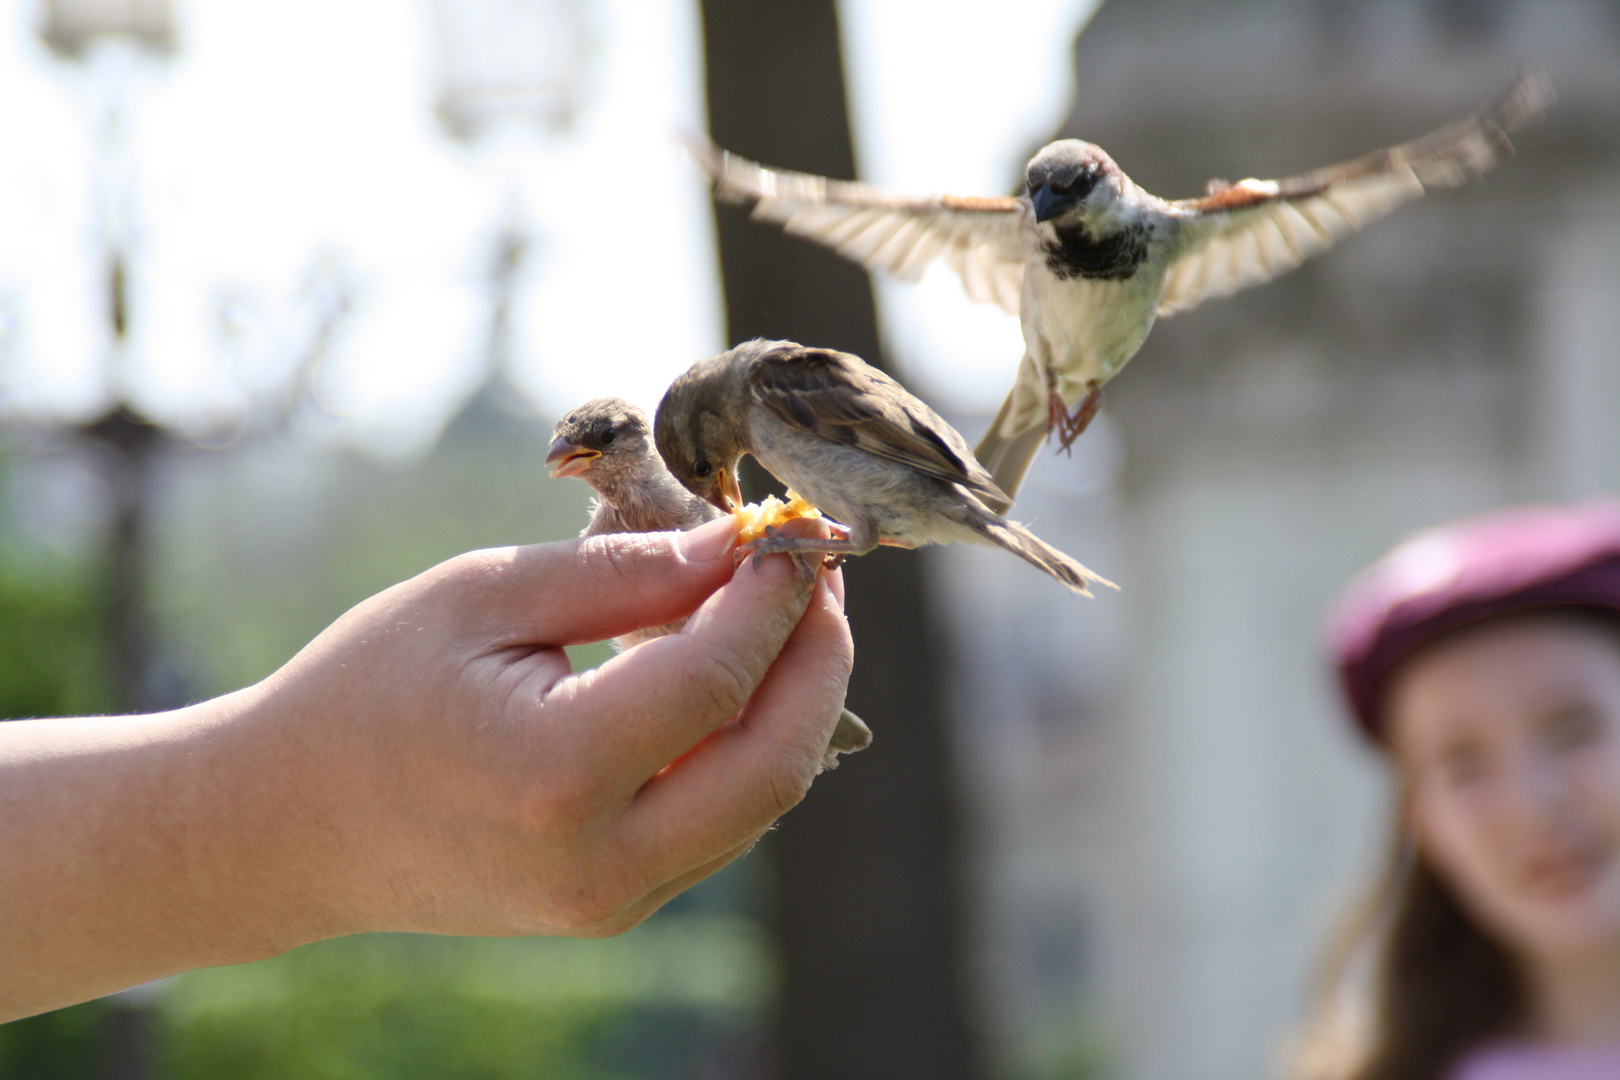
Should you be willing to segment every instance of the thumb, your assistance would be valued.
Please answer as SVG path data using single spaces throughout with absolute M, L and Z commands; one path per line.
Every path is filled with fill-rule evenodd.
M 710 595 L 733 577 L 731 551 L 735 541 L 736 520 L 729 515 L 688 532 L 613 534 L 479 553 L 488 562 L 485 585 L 470 599 L 498 617 L 515 620 L 513 636 L 531 644 L 553 646 L 598 641 L 644 627 L 659 625 L 689 615 Z

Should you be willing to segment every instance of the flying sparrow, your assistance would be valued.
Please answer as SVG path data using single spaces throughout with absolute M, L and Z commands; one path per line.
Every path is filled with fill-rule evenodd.
M 1490 169 L 1513 151 L 1506 133 L 1538 117 L 1553 98 L 1545 76 L 1527 71 L 1488 109 L 1420 138 L 1343 163 L 1280 180 L 1210 181 L 1203 197 L 1166 201 L 1139 188 L 1099 146 L 1071 138 L 1047 145 L 1027 164 L 1025 193 L 1015 197 L 904 197 L 863 184 L 765 168 L 701 140 L 688 140 L 723 201 L 754 203 L 753 216 L 831 247 L 859 264 L 915 282 L 938 257 L 959 272 L 970 298 L 998 304 L 1020 318 L 1026 347 L 1012 389 L 976 451 L 1001 490 L 1014 495 L 1036 450 L 1051 432 L 1066 449 L 1096 415 L 1104 386 L 1139 349 L 1155 320 L 1285 273 L 1350 233 L 1434 188 L 1451 188 Z
M 723 516 L 725 512 L 684 488 L 671 474 L 653 448 L 650 426 L 643 411 L 620 398 L 593 399 L 569 412 L 556 423 L 547 458 L 552 477 L 580 477 L 596 491 L 589 522 L 581 533 L 582 537 L 610 533 L 688 530 Z M 858 716 L 844 709 L 823 760 L 823 770 L 836 767 L 838 755 L 866 749 L 873 734 Z M 636 630 L 615 640 L 621 649 L 681 630 L 685 619 L 661 626 Z
M 654 426 L 657 449 L 678 481 L 722 510 L 739 504 L 741 497 L 734 469 L 743 453 L 752 454 L 764 468 L 842 525 L 845 535 L 827 540 L 769 535 L 738 550 L 743 553 L 862 555 L 882 544 L 904 547 L 956 541 L 1004 547 L 1086 596 L 1088 581 L 1112 585 L 989 506 L 1009 502 L 954 428 L 888 376 L 851 354 L 784 341 L 755 340 L 694 365 L 674 382 L 658 407 Z

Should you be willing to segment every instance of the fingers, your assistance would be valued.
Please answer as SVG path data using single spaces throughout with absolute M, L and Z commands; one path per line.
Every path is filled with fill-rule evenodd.
M 457 594 L 473 617 L 502 619 L 502 644 L 551 646 L 598 641 L 644 627 L 660 625 L 685 616 L 732 576 L 730 553 L 735 537 L 735 520 L 727 517 L 685 533 L 612 534 L 569 541 L 473 553 L 446 565 L 458 585 L 473 584 Z
M 789 559 L 767 559 L 758 571 L 743 569 L 695 611 L 681 632 L 638 645 L 595 669 L 561 681 L 544 697 L 545 708 L 556 710 L 562 730 L 588 731 L 588 737 L 574 739 L 565 750 L 584 774 L 616 779 L 626 799 L 651 777 L 737 714 L 753 695 L 805 611 L 812 594 Z M 587 726 L 577 716 L 589 716 Z
M 830 585 L 823 580 L 805 614 L 743 713 L 642 789 L 624 823 L 629 848 L 657 867 L 657 876 L 672 876 L 707 861 L 711 854 L 747 842 L 802 798 L 818 769 L 843 703 L 854 652 L 847 625 Z
M 841 567 L 822 571 L 822 576 L 831 590 L 840 611 L 845 610 L 846 602 L 845 586 Z
M 658 886 L 626 908 L 601 929 L 602 936 L 621 933 L 641 923 L 676 896 L 750 851 L 766 830 L 762 830 L 746 842 L 675 878 Z

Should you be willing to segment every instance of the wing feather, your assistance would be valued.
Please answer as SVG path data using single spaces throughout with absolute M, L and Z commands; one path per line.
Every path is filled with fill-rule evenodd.
M 956 430 L 893 379 L 853 355 L 828 349 L 786 346 L 768 352 L 751 366 L 748 385 L 756 402 L 777 419 L 808 434 L 864 451 L 949 483 L 962 485 L 981 498 L 1005 506 L 1012 501 L 995 483 Z
M 978 302 L 997 303 L 1016 316 L 1022 289 L 1024 258 L 1020 237 L 1026 214 L 1025 202 L 1017 198 L 905 197 L 860 183 L 768 168 L 728 152 L 705 139 L 688 137 L 687 144 L 714 184 L 716 196 L 726 202 L 753 203 L 752 218 L 780 224 L 786 232 L 818 242 L 865 267 L 916 282 L 933 260 L 942 257 L 961 274 L 970 297 Z
M 1206 196 L 1168 204 L 1181 221 L 1177 250 L 1166 273 L 1157 313 L 1168 315 L 1273 278 L 1431 189 L 1457 186 L 1489 170 L 1513 152 L 1507 133 L 1539 117 L 1553 97 L 1545 76 L 1527 70 L 1489 109 L 1415 140 L 1336 165 L 1277 181 L 1244 180 L 1234 186 L 1214 181 Z

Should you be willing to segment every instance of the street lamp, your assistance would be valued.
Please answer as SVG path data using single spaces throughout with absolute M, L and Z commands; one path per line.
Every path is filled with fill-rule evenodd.
M 151 533 L 151 501 L 161 456 L 175 442 L 134 404 L 135 388 L 126 366 L 130 340 L 141 319 L 130 280 L 141 270 L 131 253 L 137 250 L 136 163 L 129 117 L 138 64 L 144 59 L 168 61 L 176 50 L 176 26 L 171 0 L 43 0 L 37 33 L 56 57 L 81 69 L 88 85 L 89 122 L 94 133 L 92 170 L 98 253 L 103 294 L 98 316 L 105 345 L 105 396 L 101 415 L 69 425 L 79 442 L 94 446 L 107 478 L 107 527 L 101 559 L 100 612 L 117 712 L 175 706 L 184 692 L 162 683 L 154 621 L 146 586 Z M 113 995 L 102 1018 L 97 1080 L 144 1080 L 151 1075 L 152 1033 L 149 1011 L 157 990 L 151 984 Z M 314 362 L 347 310 L 347 293 L 338 287 L 315 320 L 307 359 Z M 294 374 L 300 390 L 307 388 L 306 365 Z
M 111 487 L 111 523 L 106 564 L 106 616 L 117 706 L 126 710 L 145 706 L 152 659 L 151 620 L 142 587 L 146 537 L 145 502 L 152 456 L 160 444 L 161 430 L 129 406 L 123 365 L 130 328 L 130 259 L 133 187 L 124 118 L 129 92 L 132 55 L 142 52 L 165 58 L 173 52 L 174 30 L 170 0 L 45 0 L 40 35 L 56 54 L 85 67 L 96 90 L 96 172 L 99 225 L 104 262 L 105 329 L 108 343 L 108 387 L 111 399 L 103 416 L 76 426 L 79 434 L 107 447 Z
M 534 138 L 550 139 L 569 129 L 579 117 L 596 45 L 587 0 L 432 0 L 440 67 L 435 109 L 440 124 L 451 138 L 466 145 L 496 143 L 507 175 L 508 196 L 504 222 L 498 227 L 487 280 L 490 308 L 486 367 L 490 378 L 509 377 L 512 352 L 511 316 L 525 263 L 535 243 L 520 196 L 520 156 Z
M 99 39 L 113 39 L 131 42 L 148 51 L 163 53 L 172 51 L 174 40 L 174 25 L 170 0 L 47 0 L 44 6 L 44 22 L 40 29 L 41 38 L 59 54 L 76 59 L 82 58 L 91 44 Z
M 536 128 L 546 136 L 566 130 L 577 117 L 594 44 L 585 0 L 433 0 L 441 72 L 435 110 L 442 125 L 456 140 L 471 141 L 502 124 Z

